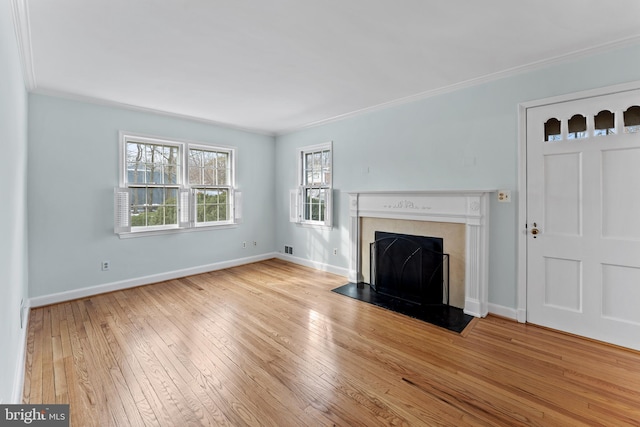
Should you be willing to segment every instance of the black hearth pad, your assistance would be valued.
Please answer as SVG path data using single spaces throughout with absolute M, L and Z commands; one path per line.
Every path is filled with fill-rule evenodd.
M 358 288 L 357 283 L 350 283 L 332 290 L 334 292 L 387 309 L 442 327 L 454 332 L 461 333 L 474 317 L 464 314 L 462 309 L 446 305 L 430 305 L 425 307 L 421 307 L 371 290 L 369 284 L 364 284 L 363 288 Z

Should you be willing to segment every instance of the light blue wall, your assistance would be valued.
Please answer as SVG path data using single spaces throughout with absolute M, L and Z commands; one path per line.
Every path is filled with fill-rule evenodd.
M 31 94 L 29 100 L 29 181 L 28 185 L 29 221 L 29 289 L 31 297 L 38 297 L 100 285 L 249 257 L 273 251 L 275 238 L 273 197 L 274 193 L 274 137 L 266 136 L 173 117 L 40 95 Z M 120 130 L 177 139 L 237 147 L 236 182 L 243 195 L 243 222 L 236 228 L 201 231 L 120 240 L 113 232 L 113 188 L 118 185 L 118 134 Z M 103 259 L 111 262 L 110 271 L 100 271 Z M 255 242 L 259 245 L 242 248 L 242 241 Z
M 27 250 L 26 189 L 27 153 L 27 95 L 20 65 L 19 55 L 13 26 L 10 2 L 3 0 L 0 4 L 0 148 L 0 216 L 0 403 L 18 403 L 13 394 L 15 387 L 19 387 L 23 347 L 24 330 L 21 326 L 20 317 L 20 305 L 21 299 L 27 300 Z
M 276 139 L 277 250 L 283 252 L 283 245 L 293 245 L 295 256 L 340 269 L 348 268 L 348 192 L 384 190 L 493 189 L 510 189 L 514 200 L 509 204 L 491 202 L 489 289 L 489 302 L 508 308 L 516 308 L 516 286 L 518 178 L 518 103 L 626 82 L 640 80 L 640 46 L 633 46 L 571 61 L 445 94 L 280 136 Z M 336 227 L 330 232 L 304 228 L 288 222 L 288 190 L 296 187 L 296 148 L 333 140 L 334 186 L 338 193 L 334 212 Z M 339 248 L 339 254 L 334 256 L 329 248 Z

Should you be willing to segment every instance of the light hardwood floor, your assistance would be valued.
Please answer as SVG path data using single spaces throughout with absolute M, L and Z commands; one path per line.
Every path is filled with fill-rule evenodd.
M 492 425 L 499 426 L 640 425 L 640 353 L 494 317 L 476 320 L 461 335 L 333 293 L 331 289 L 345 284 L 345 278 L 276 260 L 267 261 L 31 310 L 24 391 L 24 403 L 70 403 L 72 426 L 201 425 L 338 426 L 409 425 Z

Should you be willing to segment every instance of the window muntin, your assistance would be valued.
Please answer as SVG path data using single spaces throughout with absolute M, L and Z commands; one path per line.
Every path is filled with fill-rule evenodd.
M 221 225 L 234 223 L 234 149 L 193 144 L 185 142 L 160 140 L 156 138 L 121 134 L 121 145 L 123 153 L 121 159 L 121 188 L 116 190 L 115 205 L 116 233 L 123 233 Z

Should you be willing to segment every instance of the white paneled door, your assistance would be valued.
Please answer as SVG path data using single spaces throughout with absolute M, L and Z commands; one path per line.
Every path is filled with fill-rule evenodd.
M 527 112 L 527 321 L 544 326 L 640 350 L 640 90 L 636 90 L 531 108 Z

